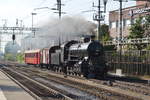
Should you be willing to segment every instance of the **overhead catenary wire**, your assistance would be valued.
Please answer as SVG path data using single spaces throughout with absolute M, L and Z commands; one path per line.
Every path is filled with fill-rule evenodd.
M 74 14 L 72 15 L 82 14 L 82 11 L 85 11 L 85 9 L 88 4 L 91 5 L 90 7 L 91 8 L 87 10 L 92 10 L 92 5 L 90 4 L 92 4 L 92 0 L 85 2 L 84 1 L 79 3 L 81 4 L 79 5 L 83 5 L 79 7 L 73 7 L 75 8 L 73 9 L 69 9 L 71 10 L 66 13 L 68 14 L 72 14 L 70 15 Z M 72 4 L 76 4 L 74 2 L 70 2 L 70 5 L 69 4 L 65 6 L 67 7 L 70 6 Z M 77 6 L 79 4 L 75 5 Z M 74 0 L 70 0 L 72 1 Z
M 42 0 L 35 8 L 41 7 L 47 0 Z M 29 14 L 22 18 L 22 20 L 27 20 L 27 19 L 31 18 L 31 13 L 29 13 Z

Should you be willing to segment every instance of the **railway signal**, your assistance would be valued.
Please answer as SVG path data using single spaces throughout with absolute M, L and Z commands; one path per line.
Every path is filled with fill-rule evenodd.
M 12 36 L 13 43 L 14 45 L 15 38 L 16 38 L 14 33 Z

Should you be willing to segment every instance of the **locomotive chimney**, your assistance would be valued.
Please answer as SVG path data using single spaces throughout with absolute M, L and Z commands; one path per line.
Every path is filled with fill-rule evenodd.
M 85 38 L 84 39 L 84 43 L 86 43 L 90 41 L 90 39 L 91 38 L 87 37 Z
M 95 35 L 89 35 L 82 37 L 82 42 L 85 43 L 92 41 L 96 40 L 95 39 Z

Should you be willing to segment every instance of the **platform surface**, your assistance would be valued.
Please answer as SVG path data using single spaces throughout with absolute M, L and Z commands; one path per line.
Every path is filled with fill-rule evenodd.
M 33 97 L 24 90 L 18 85 L 9 78 L 0 70 L 0 100 L 35 100 Z

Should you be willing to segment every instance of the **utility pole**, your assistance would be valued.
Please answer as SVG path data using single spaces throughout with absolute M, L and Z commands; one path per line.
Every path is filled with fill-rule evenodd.
M 120 8 L 119 9 L 119 16 L 118 14 L 119 18 L 118 16 L 119 20 L 119 29 L 118 33 L 119 31 L 118 36 L 118 49 L 121 53 L 122 51 L 122 44 L 121 46 L 122 38 L 122 20 L 123 22 L 122 18 L 123 20 L 122 15 L 123 15 L 122 12 L 122 2 L 127 2 L 127 0 L 113 0 L 115 1 L 119 1 Z
M 101 14 L 106 12 L 106 8 L 107 0 L 103 0 L 104 6 L 103 12 L 101 9 L 101 0 L 98 0 L 98 6 L 95 6 L 93 2 L 93 7 L 97 7 L 98 9 L 98 13 L 95 14 L 94 12 L 93 19 L 94 20 L 98 22 L 98 26 L 97 39 L 98 40 L 100 41 L 101 37 L 101 28 L 100 30 L 101 25 L 101 21 L 104 21 L 104 17 L 106 17 Z
M 121 68 L 122 55 L 122 43 L 121 45 L 122 39 L 122 0 L 119 0 L 120 4 L 119 17 L 119 35 L 118 39 L 119 37 L 118 46 L 120 52 L 119 53 L 119 63 Z
M 67 14 L 64 12 L 62 12 L 62 6 L 64 6 L 64 4 L 62 4 L 61 0 L 57 0 L 57 5 L 56 3 L 57 7 L 58 8 L 54 8 L 51 10 L 58 10 L 58 12 L 54 12 L 54 13 L 58 13 L 59 15 L 59 19 L 61 19 L 62 14 Z
M 119 20 L 119 27 L 118 40 L 118 45 L 119 57 L 118 62 L 119 60 L 119 67 L 121 68 L 122 54 L 122 43 L 121 45 L 122 41 L 122 20 L 123 22 L 122 18 L 123 20 L 122 15 L 123 15 L 122 10 L 122 2 L 127 2 L 127 0 L 113 0 L 115 1 L 119 1 L 120 5 L 119 3 L 120 6 L 119 11 L 119 16 L 118 14 L 119 18 L 118 16 Z
M 98 20 L 99 18 L 98 23 L 98 39 L 100 42 L 101 35 L 100 37 L 101 33 L 100 31 L 102 30 L 100 30 L 101 22 L 100 24 L 101 19 L 100 21 L 101 15 L 101 11 L 100 7 L 101 9 L 100 3 L 101 5 L 100 0 L 98 0 Z
M 119 38 L 118 36 L 119 40 L 118 44 L 120 52 L 122 52 L 122 47 L 121 43 L 122 39 L 122 0 L 119 0 L 120 5 L 119 16 Z
M 59 19 L 61 19 L 61 0 L 57 0 L 57 8 L 59 12 Z

